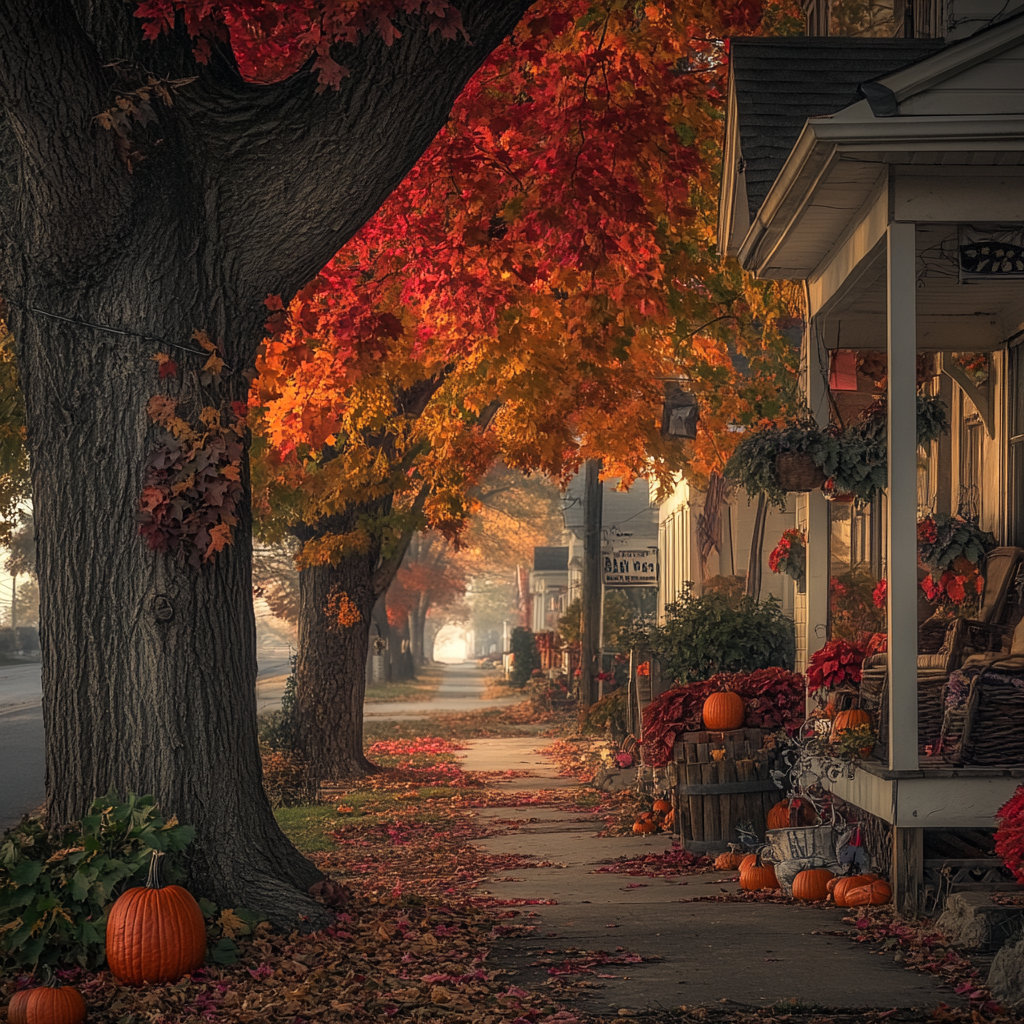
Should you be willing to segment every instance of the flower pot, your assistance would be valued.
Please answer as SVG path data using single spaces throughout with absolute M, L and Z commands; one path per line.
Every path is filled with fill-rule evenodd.
M 825 475 L 815 464 L 808 453 L 781 452 L 776 456 L 775 464 L 776 475 L 783 490 L 791 492 L 809 492 L 821 486 L 825 481 Z

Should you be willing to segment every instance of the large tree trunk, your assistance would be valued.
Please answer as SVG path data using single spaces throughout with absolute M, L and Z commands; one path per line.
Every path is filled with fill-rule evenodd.
M 17 342 L 32 468 L 41 600 L 42 676 L 47 745 L 47 804 L 53 823 L 76 819 L 109 787 L 155 794 L 165 811 L 198 828 L 190 867 L 193 887 L 226 906 L 247 905 L 280 922 L 325 923 L 329 916 L 304 893 L 318 875 L 279 832 L 262 789 L 256 737 L 249 492 L 245 462 L 233 546 L 197 567 L 148 549 L 138 532 L 140 489 L 154 434 L 144 410 L 151 395 L 170 392 L 193 423 L 201 406 L 246 398 L 244 371 L 253 366 L 270 293 L 289 300 L 373 213 L 436 135 L 465 81 L 516 22 L 529 3 L 460 0 L 472 46 L 448 42 L 412 21 L 390 48 L 375 35 L 337 55 L 352 73 L 338 89 L 317 94 L 317 78 L 305 71 L 275 86 L 243 83 L 230 53 L 215 42 L 210 63 L 197 65 L 180 17 L 172 33 L 149 45 L 125 0 L 0 0 L 0 278 Z M 96 116 L 147 81 L 138 68 L 156 77 L 195 80 L 177 90 L 173 108 L 155 102 L 150 125 L 130 123 L 123 139 L 97 125 Z M 190 339 L 195 329 L 208 331 L 229 364 L 222 391 L 215 381 L 203 392 L 197 377 L 206 357 Z M 158 382 L 154 355 L 170 353 L 181 366 L 178 377 Z
M 365 668 L 369 645 L 370 623 L 377 595 L 372 585 L 379 548 L 374 545 L 372 551 L 343 559 L 338 565 L 324 564 L 300 570 L 299 653 L 296 666 L 296 684 L 299 747 L 309 763 L 314 779 L 319 782 L 364 775 L 376 769 L 363 754 L 363 706 L 365 695 Z M 360 616 L 354 624 L 343 625 L 330 613 L 331 601 L 344 593 Z

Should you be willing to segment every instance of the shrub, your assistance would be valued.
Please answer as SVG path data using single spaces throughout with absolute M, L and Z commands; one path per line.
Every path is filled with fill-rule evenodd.
M 38 629 L 34 626 L 20 626 L 15 629 L 18 646 L 24 654 L 29 654 L 38 653 L 40 649 Z
M 260 715 L 258 721 L 258 736 L 260 743 L 272 750 L 294 750 L 296 739 L 296 681 L 294 673 L 294 656 L 292 662 L 292 673 L 288 677 L 282 697 L 282 706 L 280 710 L 266 712 Z
M 9 627 L 2 627 L 0 630 L 0 654 L 5 655 L 10 655 L 16 652 L 18 645 L 15 630 Z
M 91 969 L 104 962 L 106 916 L 115 898 L 125 889 L 144 882 L 152 849 L 166 853 L 162 871 L 167 884 L 184 880 L 183 852 L 195 836 L 192 828 L 161 817 L 152 797 L 128 795 L 124 801 L 114 791 L 95 801 L 80 825 L 51 834 L 40 821 L 28 817 L 0 837 L 0 964 L 21 968 L 74 962 Z
M 510 646 L 513 657 L 513 663 L 510 675 L 510 681 L 513 685 L 521 687 L 525 686 L 534 670 L 540 668 L 540 657 L 536 645 L 533 633 L 524 627 L 515 627 L 512 632 L 510 640 Z
M 315 802 L 317 786 L 311 777 L 308 765 L 304 758 L 295 751 L 280 749 L 276 750 L 263 746 L 261 750 L 264 789 L 272 807 L 299 806 Z
M 795 653 L 795 633 L 793 621 L 782 612 L 778 602 L 771 598 L 761 603 L 747 597 L 736 603 L 723 593 L 712 593 L 696 598 L 689 583 L 677 602 L 666 606 L 664 625 L 627 631 L 623 637 L 636 649 L 650 650 L 659 656 L 663 670 L 671 679 L 684 683 L 707 679 L 719 672 L 745 672 L 772 667 L 792 669 Z

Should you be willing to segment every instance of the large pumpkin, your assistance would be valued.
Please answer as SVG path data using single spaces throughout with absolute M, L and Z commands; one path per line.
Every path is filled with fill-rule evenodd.
M 849 889 L 845 892 L 845 906 L 852 907 L 867 905 L 881 905 L 890 902 L 892 895 L 891 886 L 885 880 L 876 879 L 865 884 Z
M 769 830 L 812 825 L 816 819 L 814 808 L 808 800 L 797 797 L 779 801 L 768 811 L 766 824 Z
M 832 891 L 833 900 L 837 906 L 844 907 L 848 906 L 846 899 L 848 893 L 854 889 L 869 884 L 877 879 L 877 875 L 871 874 L 848 876 L 839 880 Z
M 706 699 L 703 706 L 703 720 L 706 728 L 715 731 L 723 731 L 739 729 L 743 726 L 745 719 L 745 711 L 743 701 L 739 694 L 731 691 L 710 694 Z
M 762 863 L 759 858 L 755 858 L 755 862 L 740 871 L 740 886 L 742 890 L 753 891 L 767 889 L 776 889 L 780 888 L 773 865 Z
M 160 881 L 159 868 L 161 854 L 154 850 L 146 886 L 128 889 L 114 904 L 108 916 L 106 936 L 106 952 L 108 965 L 119 982 L 132 985 L 173 982 L 202 966 L 206 955 L 206 931 L 204 918 L 196 901 L 188 891 L 177 885 L 163 886 Z
M 744 856 L 743 856 L 738 866 L 740 873 L 756 863 L 758 859 L 756 854 L 749 854 Z
M 828 894 L 828 883 L 834 877 L 832 872 L 824 868 L 813 868 L 801 871 L 795 877 L 792 884 L 792 895 L 798 899 L 810 901 L 820 901 L 826 899 Z
M 8 1007 L 8 1024 L 81 1024 L 86 1015 L 86 1007 L 83 997 L 75 988 L 53 984 L 19 991 L 14 994 Z
M 843 733 L 848 729 L 863 725 L 871 725 L 871 716 L 867 711 L 860 709 L 850 709 L 850 710 L 838 712 L 833 721 L 830 737 L 830 742 L 837 742 Z

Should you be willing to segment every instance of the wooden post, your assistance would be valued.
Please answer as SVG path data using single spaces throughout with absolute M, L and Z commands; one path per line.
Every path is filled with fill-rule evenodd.
M 916 231 L 914 223 L 891 223 L 888 229 L 887 262 L 888 356 L 887 387 L 888 422 L 887 585 L 889 704 L 889 765 L 890 769 L 918 770 L 917 609 L 917 535 L 916 346 Z
M 806 634 L 800 661 L 805 670 L 812 654 L 819 650 L 828 640 L 828 622 L 830 570 L 830 528 L 829 503 L 819 489 L 807 494 L 806 579 Z M 827 351 L 819 348 L 816 326 L 812 320 L 807 326 L 804 339 L 804 368 L 805 390 L 810 411 L 819 425 L 824 427 L 829 424 L 828 379 Z M 812 702 L 808 697 L 808 711 Z
M 894 827 L 892 831 L 893 837 L 892 862 L 892 883 L 894 904 L 898 912 L 906 917 L 916 917 L 920 911 L 920 902 L 923 877 L 923 827 Z
M 602 561 L 601 541 L 603 492 L 600 476 L 601 461 L 596 459 L 587 459 L 584 464 L 584 483 L 583 510 L 584 518 L 581 633 L 580 698 L 583 706 L 590 706 L 596 699 L 596 676 L 600 670 L 597 661 L 601 647 Z

